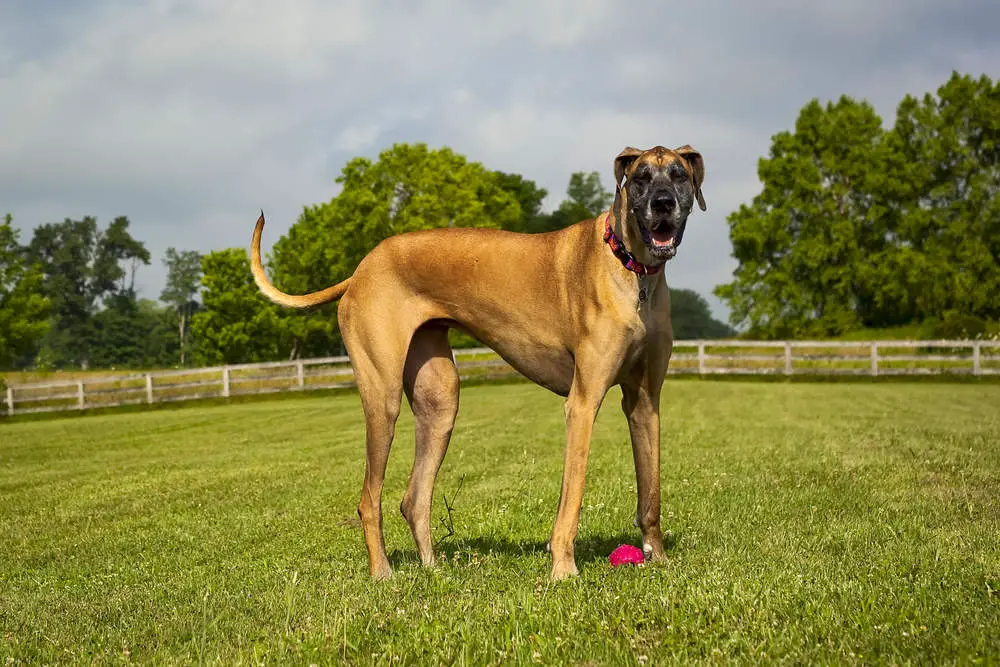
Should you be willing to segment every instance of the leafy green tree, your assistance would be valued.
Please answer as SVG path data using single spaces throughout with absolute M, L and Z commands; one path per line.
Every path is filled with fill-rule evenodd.
M 605 189 L 601 183 L 599 172 L 594 171 L 589 173 L 577 172 L 571 175 L 567 188 L 568 199 L 561 204 L 560 208 L 564 208 L 580 215 L 580 220 L 595 216 L 609 207 L 614 199 L 612 193 Z
M 610 206 L 613 200 L 613 194 L 605 189 L 601 183 L 599 173 L 595 171 L 590 173 L 576 172 L 571 175 L 567 188 L 567 197 L 554 212 L 546 215 L 537 215 L 532 219 L 528 231 L 535 232 L 545 232 L 558 230 L 581 221 L 595 217 Z
M 197 363 L 210 365 L 217 364 L 247 363 L 278 360 L 286 355 L 291 341 L 287 328 L 278 314 L 277 308 L 261 295 L 251 275 L 247 252 L 239 247 L 209 253 L 202 257 L 202 293 L 203 309 L 192 317 L 191 331 L 195 344 L 194 356 Z
M 127 217 L 121 216 L 114 219 L 105 231 L 98 235 L 91 272 L 91 290 L 93 299 L 100 302 L 101 308 L 91 316 L 91 336 L 88 341 L 90 364 L 97 367 L 136 367 L 144 365 L 146 336 L 150 327 L 141 318 L 134 286 L 136 270 L 140 264 L 150 264 L 150 254 L 143 243 L 133 238 L 128 230 L 129 224 Z
M 716 293 L 730 304 L 733 324 L 748 324 L 751 335 L 778 337 L 837 335 L 852 329 L 919 324 L 926 331 L 986 330 L 986 321 L 1000 318 L 1000 205 L 1000 85 L 983 76 L 977 79 L 955 73 L 933 96 L 905 97 L 898 107 L 895 125 L 886 132 L 869 105 L 845 97 L 822 108 L 815 100 L 802 109 L 795 130 L 774 136 L 769 158 L 760 161 L 759 174 L 764 184 L 761 194 L 729 216 L 733 254 L 739 263 L 733 282 L 716 287 Z M 940 319 L 940 326 L 922 326 Z
M 274 282 L 285 291 L 300 293 L 326 287 L 350 275 L 364 256 L 385 238 L 405 232 L 442 227 L 464 227 L 517 228 L 523 215 L 518 198 L 524 194 L 530 199 L 530 187 L 520 188 L 513 178 L 504 178 L 446 147 L 433 150 L 420 143 L 395 145 L 381 153 L 376 161 L 358 157 L 349 161 L 336 180 L 343 188 L 330 202 L 306 208 L 286 235 L 276 242 L 269 263 Z M 293 340 L 291 355 L 314 355 L 336 354 L 342 350 L 336 326 L 336 305 L 332 304 L 311 312 L 283 311 L 281 315 Z
M 887 138 L 896 158 L 886 198 L 893 202 L 895 218 L 890 232 L 893 242 L 867 264 L 872 283 L 883 287 L 876 294 L 874 308 L 884 319 L 874 321 L 881 325 L 934 318 L 945 320 L 969 317 L 1000 320 L 1000 165 L 1000 82 L 953 73 L 934 96 L 927 94 L 920 99 L 907 95 L 898 106 L 896 122 Z
M 759 161 L 758 173 L 764 189 L 750 202 L 728 216 L 733 253 L 738 262 L 734 281 L 716 288 L 715 293 L 730 305 L 733 325 L 748 325 L 751 335 L 775 338 L 837 334 L 861 326 L 858 298 L 869 293 L 872 286 L 863 284 L 857 269 L 871 253 L 880 251 L 887 244 L 884 209 L 875 196 L 880 190 L 885 158 L 881 120 L 870 105 L 844 96 L 824 107 L 815 99 L 801 110 L 793 132 L 783 131 L 774 136 L 769 157 Z
M 137 304 L 137 317 L 143 323 L 144 341 L 143 366 L 151 368 L 175 366 L 179 358 L 180 348 L 179 330 L 176 325 L 176 314 L 172 308 L 163 305 L 151 299 L 138 299 Z
M 44 277 L 42 291 L 52 301 L 51 326 L 43 341 L 40 357 L 44 365 L 84 364 L 87 358 L 87 349 L 90 336 L 90 317 L 94 309 L 94 301 L 91 286 L 91 266 L 97 235 L 96 219 L 87 217 L 79 221 L 66 220 L 62 223 L 45 224 L 36 228 L 27 250 L 28 261 L 41 267 Z
M 201 255 L 195 251 L 178 251 L 171 246 L 166 251 L 163 263 L 168 271 L 165 286 L 160 295 L 160 300 L 172 307 L 177 321 L 180 365 L 184 367 L 186 359 L 187 327 L 191 317 L 197 309 L 199 305 L 196 299 L 200 286 L 201 276 Z
M 127 217 L 119 216 L 114 219 L 104 231 L 97 236 L 91 270 L 90 290 L 94 299 L 102 299 L 111 295 L 132 295 L 134 301 L 134 288 L 135 274 L 139 264 L 149 265 L 151 256 L 143 243 L 133 238 L 128 230 L 130 224 Z
M 702 296 L 693 290 L 671 288 L 671 317 L 674 339 L 679 340 L 706 339 L 717 339 L 733 337 L 736 332 L 726 324 L 712 317 L 708 303 Z
M 145 335 L 148 331 L 147 323 L 140 319 L 138 305 L 134 292 L 117 292 L 105 299 L 103 307 L 91 317 L 90 353 L 89 362 L 95 368 L 132 368 L 142 366 L 145 359 Z
M 518 174 L 495 171 L 494 175 L 500 188 L 511 194 L 517 200 L 522 214 L 503 227 L 509 231 L 526 232 L 537 226 L 538 219 L 542 216 L 541 209 L 544 200 L 548 193 L 546 189 L 538 187 L 536 183 Z
M 337 266 L 342 266 L 343 256 L 329 245 L 337 243 L 336 227 L 340 218 L 333 211 L 339 207 L 336 198 L 329 203 L 305 207 L 297 222 L 275 244 L 268 263 L 272 280 L 286 292 L 305 293 L 326 287 L 342 279 L 335 276 L 349 274 L 353 269 L 336 269 L 328 263 L 337 261 Z M 337 324 L 337 303 L 331 303 L 307 311 L 281 310 L 278 315 L 292 339 L 292 346 L 288 353 L 289 358 L 329 356 L 339 355 L 344 350 Z
M 49 327 L 48 316 L 51 304 L 41 291 L 43 277 L 40 268 L 26 264 L 19 241 L 19 231 L 12 226 L 12 216 L 8 213 L 0 226 L 0 367 L 9 367 L 32 356 Z
M 153 368 L 175 365 L 178 357 L 179 339 L 172 309 L 165 307 L 150 299 L 137 299 L 131 294 L 117 294 L 107 298 L 103 308 L 93 316 L 93 339 L 91 361 L 94 367 L 111 368 Z
M 134 299 L 134 277 L 138 264 L 149 264 L 149 254 L 144 245 L 132 237 L 128 229 L 130 221 L 125 217 L 116 217 L 104 232 L 99 229 L 95 218 L 88 216 L 78 221 L 67 219 L 61 223 L 44 224 L 37 227 L 25 252 L 28 261 L 41 267 L 44 277 L 42 291 L 52 302 L 51 328 L 43 340 L 39 358 L 44 365 L 63 366 L 67 365 L 88 366 L 93 342 L 93 317 L 100 307 L 102 301 L 116 295 Z

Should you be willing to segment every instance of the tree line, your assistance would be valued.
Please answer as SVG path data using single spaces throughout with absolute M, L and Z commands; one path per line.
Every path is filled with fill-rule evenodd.
M 768 156 L 758 162 L 762 192 L 728 216 L 734 258 L 738 264 L 732 281 L 714 291 L 731 308 L 731 322 L 753 338 L 798 338 L 838 336 L 862 330 L 903 330 L 913 336 L 952 338 L 997 333 L 1000 304 L 1000 82 L 953 73 L 934 95 L 906 96 L 897 107 L 894 125 L 887 128 L 869 103 L 844 96 L 823 106 L 815 99 L 802 108 L 793 129 L 774 135 Z
M 824 105 L 813 99 L 802 108 L 793 129 L 773 135 L 769 155 L 759 160 L 760 193 L 727 216 L 736 268 L 732 281 L 714 289 L 731 310 L 729 325 L 712 319 L 706 300 L 691 290 L 672 290 L 676 338 L 720 338 L 736 333 L 755 338 L 829 337 L 896 330 L 913 337 L 960 337 L 996 334 L 1000 309 L 1000 82 L 954 73 L 933 95 L 907 96 L 898 104 L 894 125 L 887 128 L 869 103 L 845 96 Z M 93 217 L 39 225 L 23 246 L 9 214 L 0 226 L 0 366 L 7 368 L 155 367 L 261 361 L 342 354 L 335 303 L 307 312 L 280 309 L 258 295 L 244 246 L 205 253 L 169 248 L 163 258 L 168 278 L 158 300 L 137 298 L 135 273 L 152 261 L 144 243 L 132 236 L 128 217 L 117 217 L 103 230 Z M 596 172 L 571 174 L 563 201 L 551 212 L 541 211 L 547 191 L 522 175 L 493 170 L 446 147 L 435 149 L 421 143 L 394 145 L 375 158 L 350 159 L 336 179 L 342 190 L 328 202 L 305 207 L 288 232 L 277 240 L 265 263 L 275 283 L 287 292 L 301 293 L 323 288 L 350 275 L 366 253 L 387 236 L 434 227 L 490 227 L 532 234 L 559 229 L 605 210 L 613 199 Z M 475 345 L 475 341 L 453 331 L 455 345 Z
M 117 217 L 103 230 L 93 217 L 39 225 L 23 246 L 9 214 L 0 228 L 0 365 L 7 368 L 141 368 L 251 362 L 343 354 L 334 303 L 308 312 L 284 310 L 261 298 L 250 274 L 247 253 L 243 246 L 204 253 L 170 247 L 162 259 L 168 277 L 158 300 L 137 298 L 135 272 L 153 261 L 144 243 L 133 236 L 128 217 Z M 304 292 L 325 287 L 351 274 L 364 255 L 385 237 L 409 231 L 449 226 L 486 227 L 529 233 L 552 231 L 598 214 L 609 206 L 613 196 L 602 184 L 598 172 L 572 174 L 563 202 L 552 212 L 541 212 L 548 191 L 520 175 L 487 169 L 446 147 L 434 150 L 423 144 L 395 144 L 373 160 L 358 157 L 347 163 L 337 179 L 342 191 L 328 202 L 304 208 L 296 223 L 276 243 L 266 262 L 275 282 L 288 292 Z M 712 318 L 705 298 L 690 290 L 673 290 L 676 335 L 684 338 L 729 336 L 734 330 Z M 452 342 L 460 346 L 478 345 L 473 339 L 453 331 Z

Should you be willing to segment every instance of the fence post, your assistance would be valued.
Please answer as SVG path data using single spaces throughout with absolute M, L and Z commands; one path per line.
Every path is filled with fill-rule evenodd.
M 705 372 L 705 345 L 703 342 L 699 342 L 698 347 L 698 369 L 699 375 L 703 375 Z
M 979 340 L 973 342 L 973 375 L 977 376 L 981 375 L 981 346 Z
M 146 400 L 148 404 L 153 404 L 153 379 L 150 373 L 145 374 L 145 378 Z
M 14 416 L 14 404 L 13 389 L 10 385 L 6 389 L 6 394 L 7 412 L 9 416 Z
M 784 373 L 786 375 L 792 375 L 792 350 L 790 342 L 786 341 L 784 345 L 784 364 L 785 362 Z
M 878 375 L 878 343 L 873 340 L 870 344 L 870 350 L 871 368 L 870 373 L 873 377 Z
M 304 365 L 302 360 L 298 360 L 296 364 L 296 373 L 297 385 L 300 389 L 304 388 Z
M 222 397 L 227 398 L 230 396 L 230 370 L 228 366 L 224 366 L 222 373 L 222 381 L 223 385 L 222 390 Z
M 85 404 L 84 381 L 78 381 L 77 385 L 78 393 L 78 409 L 82 410 L 85 408 Z

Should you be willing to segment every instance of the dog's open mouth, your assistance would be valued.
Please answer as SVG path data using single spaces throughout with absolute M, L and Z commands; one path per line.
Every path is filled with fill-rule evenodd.
M 652 253 L 658 256 L 666 259 L 670 259 L 676 255 L 677 250 L 678 238 L 680 230 L 667 223 L 660 223 L 649 229 L 643 228 L 643 233 L 644 241 Z

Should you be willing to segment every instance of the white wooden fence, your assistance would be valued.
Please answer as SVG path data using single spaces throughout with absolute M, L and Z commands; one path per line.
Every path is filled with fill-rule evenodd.
M 860 342 L 696 340 L 675 342 L 669 373 L 708 375 L 840 375 L 889 376 L 968 375 L 975 376 L 1000 375 L 1000 341 L 884 341 Z M 96 408 L 293 391 L 354 387 L 353 374 L 348 357 L 325 358 L 162 371 L 111 376 L 94 374 L 78 379 L 7 386 L 6 415 Z M 455 358 L 462 378 L 488 380 L 518 376 L 517 372 L 488 348 L 455 350 Z

